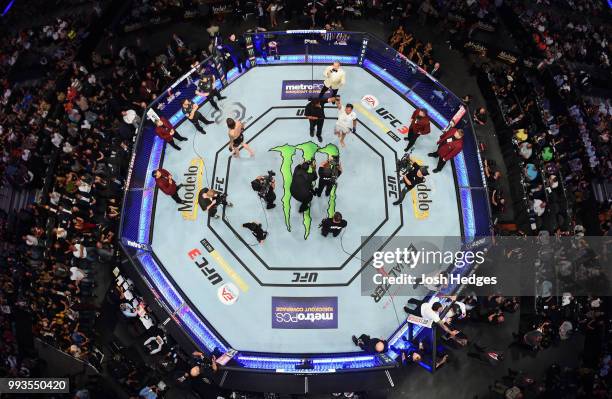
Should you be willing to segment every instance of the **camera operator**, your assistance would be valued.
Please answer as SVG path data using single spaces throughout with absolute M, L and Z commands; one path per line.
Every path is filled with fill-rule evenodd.
M 428 168 L 427 166 L 421 166 L 414 162 L 410 166 L 407 172 L 402 175 L 402 180 L 405 185 L 402 189 L 397 200 L 392 205 L 399 205 L 403 200 L 408 192 L 412 190 L 416 186 L 424 182 L 427 175 L 429 175 Z
M 310 161 L 306 161 L 296 166 L 291 184 L 290 190 L 292 197 L 301 203 L 299 210 L 300 214 L 309 209 L 313 196 L 313 184 L 315 181 L 317 176 L 314 170 L 316 164 L 314 160 Z
M 218 206 L 222 205 L 230 207 L 234 205 L 227 201 L 227 194 L 223 193 L 218 193 L 217 191 L 205 187 L 199 192 L 198 197 L 198 203 L 203 211 L 208 212 L 209 216 L 215 218 L 219 218 L 219 215 L 217 215 Z
M 191 101 L 189 99 L 185 99 L 182 104 L 182 111 L 187 118 L 200 133 L 205 134 L 207 133 L 204 130 L 199 123 L 201 121 L 206 125 L 214 123 L 206 119 L 201 113 L 197 112 L 199 107 Z
M 266 203 L 266 209 L 272 209 L 277 205 L 273 203 L 275 202 L 276 196 L 274 191 L 275 187 L 275 178 L 274 180 L 275 173 L 272 171 L 268 171 L 266 176 L 262 175 L 257 177 L 251 183 L 253 190 L 257 192 L 259 197 L 263 199 Z
M 196 90 L 196 94 L 203 97 L 205 96 L 215 110 L 219 111 L 219 108 L 215 100 L 215 98 L 222 100 L 227 98 L 220 94 L 219 90 L 217 90 L 215 85 L 216 79 L 214 75 L 204 72 L 198 82 Z
M 335 212 L 333 218 L 329 218 L 323 219 L 320 225 L 322 234 L 325 238 L 331 232 L 334 237 L 337 237 L 340 233 L 347 225 L 347 221 L 342 218 L 342 214 L 339 212 Z
M 325 195 L 329 196 L 333 187 L 337 184 L 337 178 L 341 175 L 342 171 L 341 165 L 339 161 L 339 156 L 335 155 L 330 158 L 322 163 L 318 169 L 319 177 L 319 181 L 317 189 L 315 191 L 316 196 L 320 197 L 325 188 Z

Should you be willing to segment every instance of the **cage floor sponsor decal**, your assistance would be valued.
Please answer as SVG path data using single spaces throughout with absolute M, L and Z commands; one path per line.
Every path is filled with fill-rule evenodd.
M 197 219 L 198 209 L 197 198 L 198 194 L 202 187 L 202 182 L 204 166 L 204 161 L 200 158 L 193 158 L 187 170 L 183 175 L 183 190 L 184 188 L 183 199 L 188 202 L 178 208 L 184 220 L 188 220 L 193 221 Z
M 316 153 L 323 153 L 330 157 L 339 155 L 339 150 L 337 146 L 333 144 L 328 144 L 324 147 L 320 147 L 315 143 L 310 141 L 297 145 L 291 145 L 287 144 L 271 148 L 269 151 L 274 151 L 280 153 L 282 162 L 280 169 L 281 176 L 283 177 L 283 192 L 282 201 L 285 223 L 288 231 L 291 231 L 292 227 L 290 221 L 291 203 L 292 196 L 290 190 L 293 177 L 293 168 L 300 163 L 311 160 L 315 157 Z M 312 221 L 309 208 L 303 213 L 304 239 L 307 239 L 310 233 L 311 225 Z M 327 213 L 329 217 L 333 217 L 335 212 L 336 198 L 336 186 L 334 186 L 329 197 Z M 302 161 L 294 164 L 293 160 L 294 156 L 299 149 L 302 153 Z

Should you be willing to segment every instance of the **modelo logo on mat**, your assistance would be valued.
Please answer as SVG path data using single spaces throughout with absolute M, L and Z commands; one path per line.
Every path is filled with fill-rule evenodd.
M 428 218 L 430 214 L 430 206 L 433 201 L 432 198 L 432 191 L 430 186 L 426 180 L 425 182 L 418 184 L 414 189 L 410 191 L 413 206 L 413 210 L 416 220 L 423 220 Z M 413 157 L 412 159 L 419 165 L 423 165 L 424 164 L 422 160 Z
M 338 312 L 337 297 L 272 297 L 272 329 L 333 329 L 338 328 Z
M 219 287 L 217 291 L 218 299 L 225 305 L 232 305 L 238 300 L 239 294 L 239 289 L 232 283 L 226 283 Z
M 202 187 L 203 167 L 203 161 L 199 158 L 193 158 L 187 170 L 183 175 L 183 186 L 184 190 L 183 195 L 183 199 L 187 202 L 179 207 L 178 209 L 184 220 L 196 220 L 198 211 L 197 200 L 198 194 Z
M 373 109 L 377 107 L 380 104 L 378 99 L 375 96 L 368 94 L 364 96 L 363 96 L 361 100 L 362 105 L 363 105 L 369 109 Z
M 307 99 L 318 96 L 323 86 L 323 80 L 282 80 L 282 85 L 281 100 Z

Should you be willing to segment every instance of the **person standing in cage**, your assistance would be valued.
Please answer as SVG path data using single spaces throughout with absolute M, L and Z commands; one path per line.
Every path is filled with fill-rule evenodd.
M 178 191 L 182 186 L 182 184 L 177 185 L 172 176 L 170 172 L 162 168 L 160 168 L 152 172 L 152 176 L 155 180 L 156 186 L 165 194 L 169 196 L 178 204 L 183 204 L 187 202 L 183 200 L 179 197 Z
M 243 132 L 245 128 L 240 120 L 235 120 L 231 118 L 227 118 L 226 123 L 228 128 L 229 144 L 229 149 L 234 157 L 238 157 L 241 149 L 245 148 L 252 158 L 255 154 L 254 152 L 250 147 L 244 140 L 244 136 Z
M 438 158 L 438 163 L 433 172 L 436 173 L 440 172 L 443 168 L 448 160 L 452 159 L 462 151 L 464 133 L 462 129 L 451 128 L 441 136 L 437 142 L 438 146 L 437 150 L 428 154 L 431 157 Z
M 248 69 L 248 65 L 247 63 L 248 57 L 248 53 L 246 48 L 246 44 L 243 38 L 238 38 L 236 34 L 233 33 L 229 35 L 228 40 L 225 46 L 231 57 L 233 62 L 239 73 L 242 73 L 242 71 Z
M 323 98 L 324 94 L 329 90 L 331 90 L 331 97 L 336 97 L 339 89 L 344 85 L 346 80 L 346 76 L 344 71 L 341 67 L 340 61 L 335 61 L 334 63 L 326 68 L 324 72 L 324 85 L 319 95 L 319 98 Z
M 309 121 L 310 129 L 310 137 L 314 137 L 316 126 L 316 133 L 318 141 L 322 143 L 322 130 L 324 122 L 325 116 L 322 101 L 320 98 L 314 98 L 306 105 L 304 115 Z M 332 98 L 331 98 L 326 101 L 330 102 Z
M 222 100 L 226 98 L 220 94 L 216 87 L 216 79 L 214 75 L 203 72 L 200 79 L 197 84 L 196 94 L 202 97 L 206 97 L 207 99 L 215 110 L 219 111 L 219 107 L 215 100 L 215 98 Z
M 425 135 L 430 133 L 430 120 L 426 109 L 416 109 L 413 113 L 411 117 L 411 121 L 409 126 L 408 135 L 403 139 L 408 141 L 408 145 L 405 149 L 406 152 L 412 148 L 416 141 L 421 135 Z
M 160 118 L 155 121 L 156 126 L 155 133 L 169 145 L 176 149 L 180 151 L 182 149 L 173 140 L 184 141 L 188 139 L 179 134 L 165 117 L 161 116 Z
M 201 126 L 199 123 L 201 121 L 206 125 L 214 123 L 206 119 L 201 113 L 197 112 L 199 107 L 189 99 L 184 99 L 182 105 L 182 111 L 188 120 L 192 123 L 196 130 L 203 134 L 206 134 L 205 130 Z
M 353 109 L 353 104 L 348 103 L 343 107 L 340 100 L 340 96 L 336 96 L 335 99 L 336 105 L 338 109 L 338 118 L 335 127 L 335 133 L 339 138 L 341 147 L 346 147 L 344 140 L 346 136 L 349 132 L 355 133 L 356 131 L 357 116 Z

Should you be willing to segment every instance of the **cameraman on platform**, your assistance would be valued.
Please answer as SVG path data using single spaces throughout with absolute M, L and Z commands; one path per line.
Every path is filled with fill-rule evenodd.
M 251 183 L 253 190 L 257 192 L 259 197 L 263 199 L 266 203 L 266 209 L 272 209 L 277 205 L 273 203 L 275 202 L 276 196 L 274 191 L 275 187 L 275 178 L 274 180 L 275 173 L 272 171 L 268 171 L 266 176 L 262 175 L 257 177 Z
M 325 195 L 330 196 L 332 188 L 337 184 L 337 178 L 341 175 L 342 171 L 342 167 L 339 161 L 339 157 L 340 156 L 336 155 L 329 158 L 321 164 L 318 171 L 319 177 L 319 181 L 317 189 L 315 191 L 316 196 L 320 197 L 325 188 Z
M 198 203 L 203 211 L 208 212 L 209 216 L 215 218 L 219 218 L 219 215 L 217 215 L 218 206 L 222 205 L 231 207 L 234 205 L 227 201 L 227 194 L 218 192 L 214 190 L 206 187 L 199 191 L 198 198 Z

